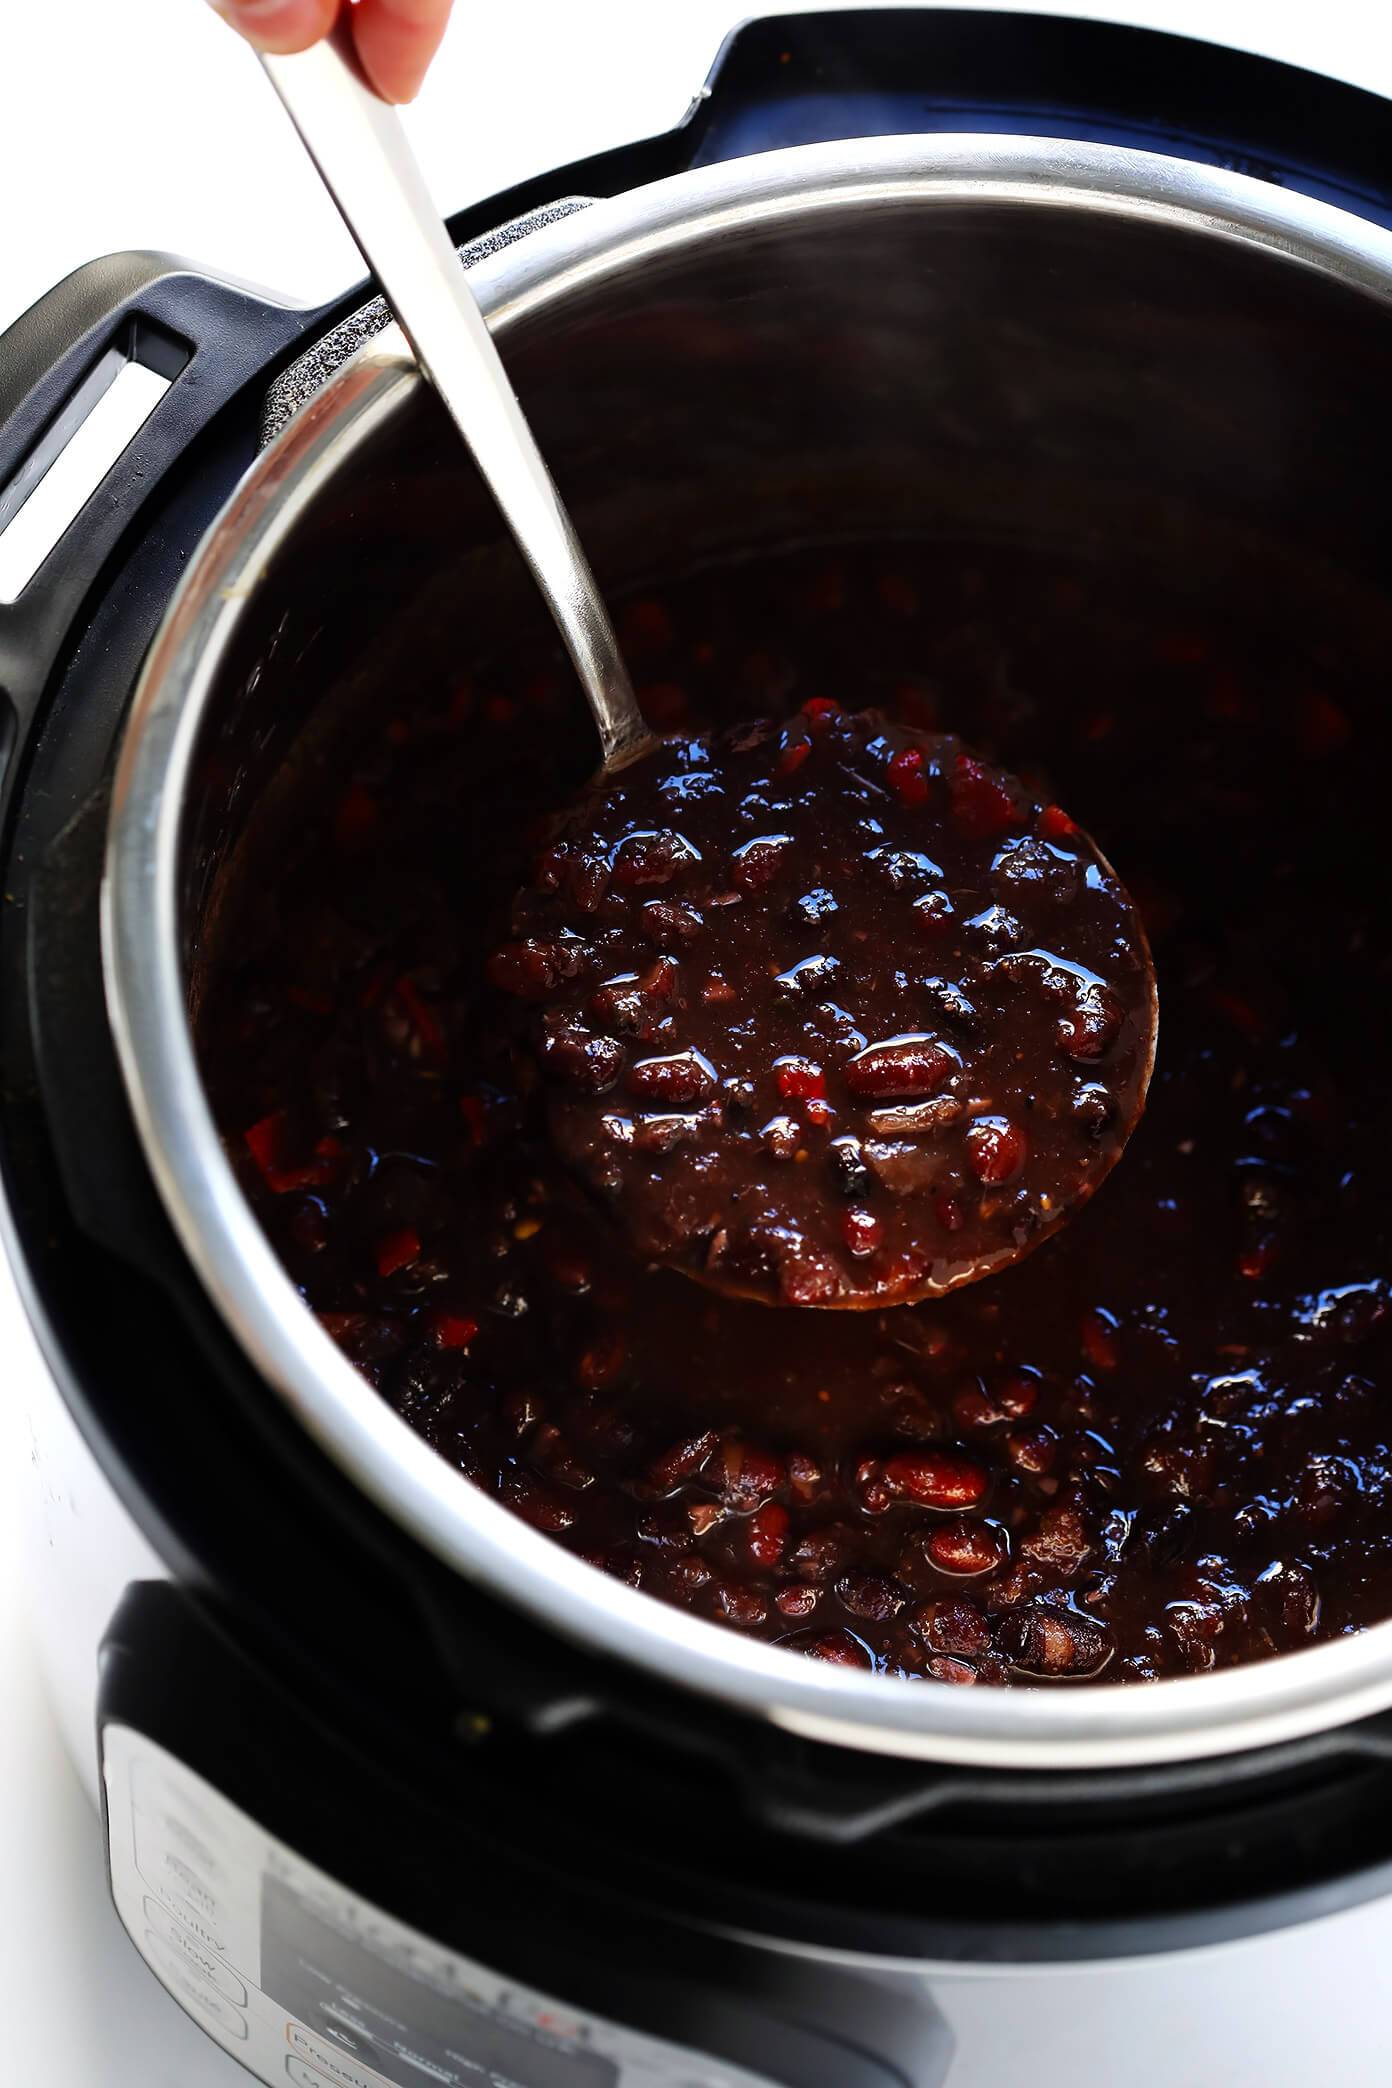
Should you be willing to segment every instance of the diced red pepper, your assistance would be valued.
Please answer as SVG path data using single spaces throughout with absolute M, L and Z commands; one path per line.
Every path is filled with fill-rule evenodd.
M 902 802 L 909 807 L 920 806 L 926 802 L 929 794 L 928 778 L 923 774 L 923 753 L 917 746 L 901 749 L 888 763 L 888 776 L 891 784 Z
M 416 1261 L 421 1254 L 421 1240 L 413 1227 L 403 1227 L 383 1236 L 376 1244 L 376 1263 L 379 1275 L 386 1278 Z
M 812 750 L 811 738 L 801 733 L 795 735 L 785 728 L 783 743 L 775 768 L 775 775 L 785 776 L 796 772 L 808 758 Z
M 332 1135 L 321 1139 L 314 1149 L 314 1158 L 292 1165 L 286 1158 L 290 1137 L 291 1112 L 284 1108 L 261 1120 L 244 1134 L 247 1145 L 268 1186 L 276 1195 L 321 1186 L 332 1179 L 338 1163 L 346 1154 L 346 1149 Z
M 1077 832 L 1076 822 L 1057 804 L 1048 804 L 1041 810 L 1037 823 L 1037 831 L 1040 837 L 1047 841 L 1062 839 Z
M 775 1067 L 778 1090 L 783 1096 L 795 1099 L 822 1098 L 825 1094 L 825 1079 L 822 1069 L 808 1059 L 790 1056 L 777 1061 Z
M 959 754 L 956 758 L 951 784 L 952 813 L 956 825 L 967 838 L 982 840 L 994 838 L 1018 824 L 1019 815 L 1015 803 L 999 777 L 969 755 Z
M 843 707 L 837 701 L 827 698 L 811 698 L 801 706 L 801 715 L 814 721 L 842 714 Z
M 431 1333 L 436 1346 L 443 1349 L 467 1349 L 478 1332 L 478 1323 L 470 1315 L 452 1314 L 441 1311 L 434 1314 L 431 1320 Z
M 882 1238 L 882 1227 L 880 1221 L 870 1213 L 862 1210 L 853 1209 L 844 1212 L 841 1223 L 842 1235 L 846 1245 L 853 1254 L 859 1256 L 871 1253 L 880 1245 Z
M 289 1128 L 290 1112 L 283 1108 L 261 1119 L 244 1133 L 245 1142 L 260 1170 L 268 1180 L 279 1169 L 284 1151 Z

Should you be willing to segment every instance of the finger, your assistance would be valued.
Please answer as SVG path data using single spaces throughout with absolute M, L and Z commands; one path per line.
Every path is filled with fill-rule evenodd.
M 444 34 L 453 0 L 359 0 L 352 12 L 354 40 L 363 69 L 380 96 L 391 103 L 404 103 L 413 100 Z
M 339 0 L 213 0 L 214 10 L 258 49 L 279 55 L 302 51 L 320 40 L 331 29 L 339 11 Z

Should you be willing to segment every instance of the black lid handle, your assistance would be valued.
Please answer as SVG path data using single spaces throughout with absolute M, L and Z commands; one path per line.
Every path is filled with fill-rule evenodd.
M 27 727 L 72 620 L 106 563 L 165 471 L 226 402 L 301 333 L 312 315 L 274 302 L 250 288 L 197 273 L 175 258 L 151 253 L 122 253 L 94 261 L 67 277 L 0 336 L 0 532 L 20 511 L 125 365 L 137 363 L 166 380 L 167 388 L 12 601 L 0 601 L 0 686 L 10 706 L 9 731 Z

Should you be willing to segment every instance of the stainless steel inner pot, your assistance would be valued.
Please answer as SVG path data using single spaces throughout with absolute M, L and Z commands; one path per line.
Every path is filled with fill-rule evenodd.
M 1206 601 L 1241 592 L 1263 546 L 1250 614 L 1331 616 L 1364 647 L 1374 691 L 1392 659 L 1392 605 L 1383 594 L 1392 378 L 1392 237 L 1348 215 L 1240 176 L 1138 153 L 1019 139 L 956 136 L 859 142 L 760 156 L 658 183 L 554 223 L 477 266 L 472 278 L 603 583 L 611 587 L 735 550 L 872 530 L 1132 546 Z M 201 1088 L 189 1021 L 230 860 L 272 876 L 274 816 L 304 774 L 400 676 L 444 676 L 459 657 L 540 628 L 541 611 L 478 483 L 393 329 L 360 352 L 262 454 L 206 537 L 153 645 L 126 733 L 113 804 L 102 917 L 109 1007 L 144 1149 L 175 1227 L 210 1294 L 273 1391 L 364 1490 L 450 1565 L 570 1636 L 816 1738 L 890 1753 L 1019 1768 L 1120 1765 L 1242 1750 L 1336 1725 L 1392 1704 L 1392 1625 L 1242 1669 L 1129 1688 L 954 1689 L 830 1668 L 670 1608 L 575 1560 L 453 1472 L 356 1374 L 301 1302 L 233 1180 Z

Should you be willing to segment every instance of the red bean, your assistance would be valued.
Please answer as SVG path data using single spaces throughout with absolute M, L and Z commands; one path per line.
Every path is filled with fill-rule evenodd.
M 790 1520 L 787 1509 L 774 1502 L 767 1502 L 747 1521 L 745 1538 L 746 1548 L 754 1564 L 767 1570 L 775 1569 L 781 1560 Z
M 845 1631 L 826 1634 L 810 1641 L 799 1642 L 799 1649 L 810 1657 L 822 1660 L 830 1664 L 866 1670 L 874 1669 L 874 1659 L 868 1647 L 852 1633 Z
M 1080 992 L 1071 1009 L 1060 1018 L 1058 1033 L 1063 1050 L 1072 1060 L 1087 1063 L 1100 1059 L 1111 1049 L 1120 1031 L 1124 1015 L 1122 1004 L 1108 987 L 1089 985 Z
M 855 1533 L 844 1523 L 824 1524 L 803 1534 L 797 1542 L 788 1561 L 790 1568 L 804 1581 L 819 1583 L 842 1571 L 852 1555 L 856 1544 Z
M 552 1489 L 526 1473 L 512 1472 L 503 1477 L 503 1499 L 510 1509 L 533 1527 L 551 1534 L 560 1534 L 574 1526 L 575 1509 L 569 1505 Z
M 756 837 L 735 850 L 733 858 L 733 882 L 736 888 L 747 893 L 761 891 L 773 882 L 778 873 L 781 861 L 792 844 L 790 835 L 774 834 Z
M 610 1037 L 596 1036 L 576 1028 L 547 1033 L 542 1042 L 542 1062 L 548 1074 L 577 1093 L 597 1095 L 605 1092 L 615 1084 L 624 1066 L 625 1055 L 622 1045 Z
M 975 1684 L 979 1679 L 978 1671 L 966 1660 L 952 1655 L 935 1655 L 927 1661 L 927 1673 L 935 1680 L 954 1685 Z
M 912 1620 L 914 1628 L 937 1650 L 952 1654 L 978 1655 L 989 1650 L 991 1645 L 991 1631 L 986 1619 L 975 1605 L 957 1597 L 934 1602 L 917 1612 Z
M 669 1492 L 697 1475 L 718 1445 L 718 1437 L 714 1430 L 706 1430 L 683 1438 L 648 1465 L 646 1475 L 647 1483 L 660 1491 Z
M 687 1601 L 709 1584 L 712 1578 L 711 1570 L 704 1560 L 693 1554 L 677 1557 L 671 1564 L 669 1571 L 670 1584 L 674 1592 Z
M 929 1035 L 909 1035 L 867 1047 L 848 1063 L 843 1074 L 849 1091 L 858 1098 L 885 1099 L 929 1094 L 940 1088 L 960 1064 L 957 1054 Z
M 1017 1469 L 1031 1476 L 1047 1473 L 1055 1461 L 1058 1449 L 1058 1439 L 1054 1431 L 1046 1425 L 1036 1429 L 1026 1431 L 1014 1430 L 1007 1435 L 1005 1445 L 1008 1456 Z
M 649 1511 L 638 1518 L 637 1529 L 640 1539 L 663 1555 L 682 1555 L 690 1552 L 694 1541 L 688 1517 L 668 1509 Z
M 837 1582 L 836 1593 L 843 1605 L 851 1614 L 868 1621 L 885 1622 L 893 1618 L 903 1606 L 906 1592 L 895 1581 L 883 1576 L 871 1574 L 853 1574 Z
M 627 1359 L 627 1340 L 621 1331 L 612 1328 L 597 1335 L 582 1353 L 575 1367 L 576 1382 L 585 1390 L 594 1391 L 609 1385 L 618 1377 Z
M 700 914 L 691 906 L 673 902 L 651 900 L 643 904 L 640 917 L 646 937 L 660 949 L 666 951 L 677 950 L 690 946 L 704 931 L 704 923 Z
M 593 960 L 584 944 L 527 938 L 520 941 L 504 944 L 489 957 L 486 968 L 487 979 L 495 987 L 525 1000 L 540 1001 L 562 991 L 567 984 L 582 976 Z
M 1028 1153 L 1028 1141 L 1023 1131 L 1003 1117 L 986 1117 L 976 1121 L 967 1134 L 966 1142 L 969 1161 L 973 1171 L 982 1183 L 991 1186 L 1003 1185 L 1013 1179 L 1023 1167 Z
M 921 897 L 913 903 L 913 916 L 921 934 L 928 942 L 943 939 L 952 927 L 956 918 L 946 892 L 934 891 Z
M 995 1571 L 1005 1559 L 1006 1545 L 1003 1534 L 987 1523 L 963 1517 L 931 1531 L 926 1539 L 926 1548 L 934 1566 L 943 1572 L 963 1576 L 974 1576 Z
M 932 1450 L 897 1453 L 884 1463 L 884 1479 L 894 1494 L 905 1496 L 923 1506 L 941 1509 L 959 1509 L 972 1507 L 983 1498 L 988 1486 L 988 1476 L 984 1468 L 972 1460 L 949 1452 Z
M 714 1069 L 696 1050 L 638 1060 L 630 1067 L 625 1084 L 627 1090 L 636 1100 L 681 1109 L 703 1100 L 713 1092 L 716 1083 Z
M 700 861 L 697 851 L 680 835 L 669 828 L 629 835 L 615 851 L 611 872 L 612 885 L 623 891 L 668 884 L 682 871 Z
M 752 1629 L 766 1622 L 769 1607 L 764 1597 L 755 1590 L 733 1582 L 716 1583 L 714 1591 L 714 1601 L 717 1612 L 724 1621 L 738 1628 Z
M 719 1484 L 722 1499 L 728 1504 L 738 1506 L 761 1500 L 777 1491 L 786 1482 L 786 1470 L 781 1460 L 769 1451 L 738 1439 L 726 1441 L 712 1460 L 709 1477 Z
M 1018 1671 L 1042 1676 L 1081 1677 L 1098 1673 L 1111 1657 L 1113 1649 L 1111 1637 L 1100 1622 L 1042 1603 L 1011 1612 L 998 1626 L 997 1637 L 1002 1651 Z

